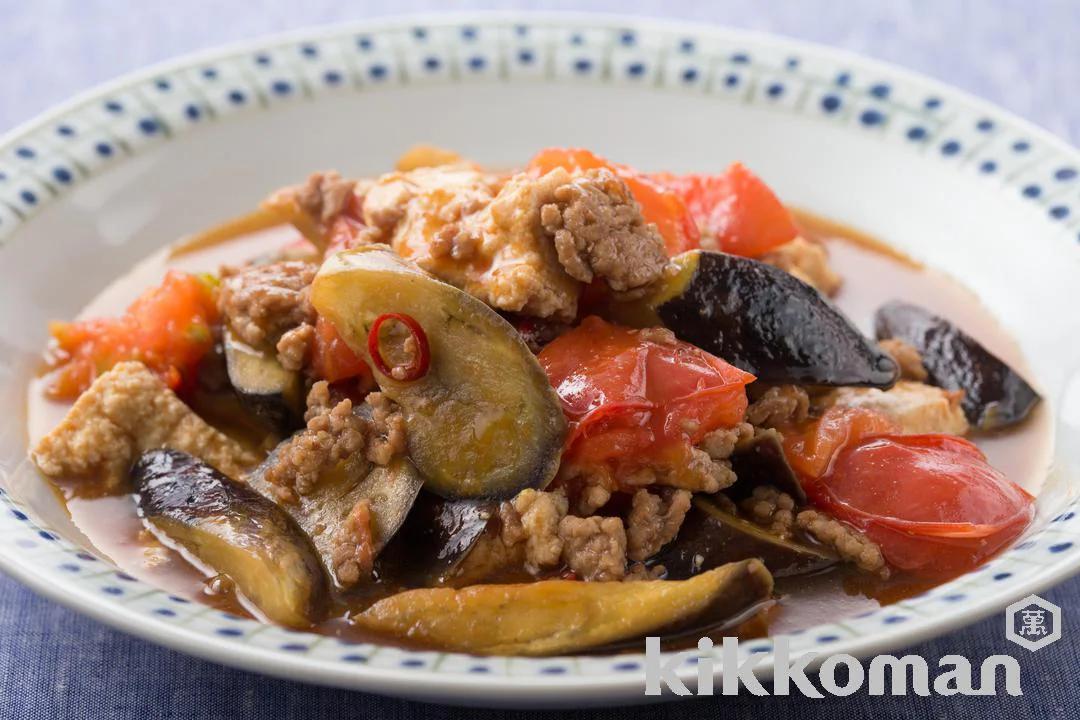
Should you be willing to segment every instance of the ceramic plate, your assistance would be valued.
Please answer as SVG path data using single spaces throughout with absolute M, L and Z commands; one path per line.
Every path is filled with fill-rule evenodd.
M 1039 488 L 1038 520 L 1019 543 L 976 572 L 884 609 L 807 630 L 791 637 L 793 651 L 865 654 L 894 650 L 994 613 L 1013 600 L 1066 578 L 1080 566 L 1080 513 L 1076 508 L 1080 446 L 1080 333 L 1075 290 L 1080 271 L 1080 153 L 1036 127 L 937 82 L 855 56 L 793 41 L 716 28 L 605 16 L 491 16 L 411 18 L 312 31 L 185 57 L 93 90 L 0 139 L 0 395 L 7 410 L 0 422 L 0 567 L 39 592 L 125 631 L 204 658 L 284 677 L 414 698 L 486 705 L 578 705 L 643 700 L 643 658 L 639 655 L 524 658 L 481 658 L 359 644 L 257 624 L 166 594 L 119 571 L 87 546 L 26 460 L 25 385 L 36 369 L 48 319 L 68 317 L 137 260 L 188 233 L 252 207 L 267 191 L 325 167 L 360 176 L 384 171 L 401 151 L 419 140 L 447 146 L 486 163 L 510 166 L 544 145 L 580 145 L 647 169 L 712 170 L 740 158 L 769 180 L 785 200 L 861 228 L 966 284 L 1017 339 L 1053 415 L 1053 460 Z M 773 643 L 766 639 L 742 644 L 742 653 L 771 654 Z

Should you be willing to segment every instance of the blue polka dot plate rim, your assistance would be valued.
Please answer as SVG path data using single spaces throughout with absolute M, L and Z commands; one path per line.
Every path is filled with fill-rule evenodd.
M 792 651 L 867 654 L 891 651 L 961 627 L 1070 576 L 1080 567 L 1080 373 L 1080 323 L 1075 314 L 1044 309 L 1073 307 L 1080 260 L 1080 153 L 1052 135 L 991 105 L 933 80 L 848 53 L 776 37 L 716 27 L 607 16 L 498 13 L 400 18 L 298 32 L 186 56 L 98 87 L 0 137 L 0 393 L 12 408 L 0 430 L 0 568 L 44 595 L 134 635 L 199 657 L 281 677 L 419 699 L 475 705 L 570 706 L 643 701 L 643 654 L 532 658 L 479 657 L 408 650 L 290 631 L 235 617 L 147 585 L 88 548 L 26 459 L 25 393 L 49 319 L 71 316 L 122 271 L 179 237 L 236 214 L 272 189 L 325 167 L 356 175 L 380 173 L 407 147 L 421 141 L 451 147 L 488 164 L 511 166 L 546 144 L 578 144 L 647 169 L 706 172 L 740 159 L 769 180 L 787 201 L 861 228 L 968 286 L 1016 339 L 1053 415 L 1052 466 L 1027 486 L 1038 495 L 1038 518 L 1026 536 L 983 568 L 893 606 L 791 634 Z M 741 653 L 768 656 L 773 644 L 762 640 L 742 644 Z M 689 681 L 697 668 L 679 670 Z

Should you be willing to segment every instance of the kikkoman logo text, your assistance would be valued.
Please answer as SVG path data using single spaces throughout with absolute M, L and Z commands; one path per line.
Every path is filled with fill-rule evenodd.
M 919 655 L 880 655 L 870 659 L 867 667 L 855 656 L 842 653 L 824 656 L 817 671 L 817 684 L 808 670 L 822 655 L 809 651 L 791 657 L 790 638 L 780 636 L 774 639 L 771 657 L 772 695 L 789 695 L 794 690 L 808 697 L 849 696 L 865 688 L 869 695 L 996 695 L 1003 692 L 1013 696 L 1022 695 L 1020 667 L 1016 659 L 1007 655 L 993 655 L 986 658 L 975 673 L 970 661 L 962 655 L 950 654 L 938 659 L 932 680 L 930 663 Z M 721 672 L 721 694 L 735 695 L 744 690 L 758 696 L 771 694 L 756 676 L 770 657 L 756 653 L 740 659 L 738 638 L 724 637 L 718 658 L 711 638 L 701 638 L 696 649 L 663 657 L 659 637 L 647 637 L 646 642 L 645 667 L 646 695 L 661 695 L 664 687 L 677 695 L 691 695 L 691 691 L 679 676 L 677 670 L 696 658 L 696 695 L 714 695 L 714 674 Z M 1005 638 L 1033 651 L 1043 648 L 1062 636 L 1060 607 L 1035 595 L 1029 596 L 1007 607 Z M 842 665 L 845 673 L 838 673 Z
M 771 664 L 773 695 L 790 695 L 793 687 L 807 697 L 822 698 L 827 694 L 838 696 L 852 695 L 866 686 L 870 695 L 953 695 L 998 695 L 998 678 L 1002 678 L 1004 691 L 1010 695 L 1022 695 L 1019 665 L 1015 658 L 1005 655 L 992 655 L 983 661 L 978 672 L 978 686 L 974 684 L 973 669 L 969 660 L 960 655 L 944 655 L 937 663 L 938 672 L 931 682 L 928 660 L 916 655 L 895 656 L 881 655 L 872 658 L 867 669 L 857 657 L 842 653 L 826 656 L 819 666 L 816 685 L 807 673 L 809 666 L 821 655 L 813 652 L 802 653 L 792 659 L 790 652 L 790 640 L 783 636 L 775 638 Z M 645 673 L 647 695 L 661 695 L 663 685 L 676 695 L 690 695 L 691 691 L 677 675 L 677 669 L 693 658 L 698 657 L 696 695 L 714 695 L 714 673 L 722 672 L 720 693 L 735 696 L 744 690 L 759 696 L 771 694 L 754 674 L 766 660 L 760 655 L 751 655 L 740 660 L 738 638 L 724 637 L 719 659 L 713 657 L 713 640 L 703 637 L 698 644 L 698 651 L 684 651 L 666 658 L 662 657 L 659 637 L 647 637 L 646 642 Z M 842 664 L 847 672 L 842 684 L 837 672 Z

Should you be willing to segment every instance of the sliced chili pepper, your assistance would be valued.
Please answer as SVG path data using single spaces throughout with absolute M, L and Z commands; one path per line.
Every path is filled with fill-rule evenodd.
M 371 327 L 368 337 L 368 350 L 374 364 L 380 373 L 396 380 L 407 382 L 417 381 L 427 373 L 430 365 L 430 349 L 427 335 L 419 323 L 409 315 L 402 313 L 387 313 L 377 317 Z M 412 360 L 408 365 L 391 367 L 384 359 L 380 350 L 379 334 L 383 323 L 394 319 L 403 324 L 409 331 L 415 341 L 416 347 Z

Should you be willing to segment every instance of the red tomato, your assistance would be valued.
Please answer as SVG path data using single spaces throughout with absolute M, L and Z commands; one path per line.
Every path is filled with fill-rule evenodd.
M 312 370 L 316 376 L 331 383 L 353 378 L 359 378 L 362 387 L 370 387 L 373 383 L 373 376 L 367 363 L 352 351 L 341 337 L 333 323 L 321 315 L 316 320 L 316 333 L 312 353 Z
M 572 428 L 564 452 L 565 465 L 607 466 L 618 474 L 646 465 L 662 465 L 675 471 L 685 466 L 692 446 L 714 429 L 733 426 L 743 418 L 747 405 L 745 386 L 755 377 L 688 343 L 676 340 L 656 341 L 649 332 L 624 328 L 590 316 L 578 327 L 548 343 L 538 357 L 560 398 Z
M 790 213 L 767 185 L 742 164 L 734 163 L 721 175 L 692 174 L 677 176 L 665 173 L 651 175 L 654 180 L 677 193 L 683 200 L 707 242 L 711 240 L 722 251 L 747 257 L 758 257 L 796 237 L 798 232 Z
M 842 449 L 826 474 L 806 486 L 812 501 L 841 520 L 858 528 L 879 545 L 888 563 L 903 570 L 939 573 L 963 572 L 974 568 L 1022 533 L 1033 516 L 1033 497 L 988 464 L 980 449 L 965 439 L 946 435 L 887 435 L 867 438 Z
M 611 162 L 598 156 L 587 150 L 576 148 L 547 148 L 537 153 L 529 162 L 527 170 L 540 176 L 560 166 L 572 172 L 606 167 L 625 182 L 641 208 L 644 220 L 655 224 L 664 240 L 669 256 L 700 247 L 700 233 L 693 217 L 678 194 L 664 187 L 647 176 L 628 166 Z
M 167 273 L 161 285 L 147 290 L 131 304 L 122 317 L 95 319 L 65 323 L 54 323 L 49 327 L 58 352 L 54 370 L 47 388 L 47 394 L 54 399 L 74 399 L 86 389 L 97 376 L 125 360 L 139 360 L 157 373 L 170 388 L 176 389 L 192 377 L 199 362 L 214 344 L 210 327 L 218 318 L 213 284 L 204 278 L 174 270 Z
M 802 427 L 783 429 L 785 455 L 794 470 L 804 479 L 818 478 L 825 473 L 837 452 L 847 445 L 859 442 L 868 436 L 896 433 L 900 431 L 899 425 L 890 418 L 876 411 L 860 408 L 831 407 L 818 419 Z

